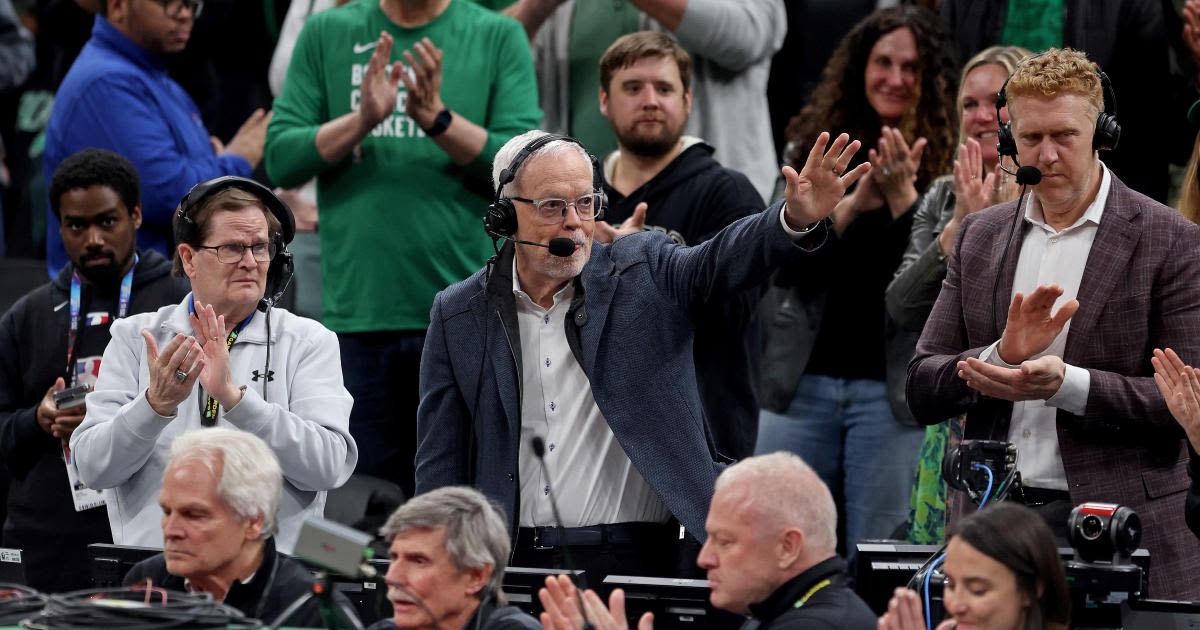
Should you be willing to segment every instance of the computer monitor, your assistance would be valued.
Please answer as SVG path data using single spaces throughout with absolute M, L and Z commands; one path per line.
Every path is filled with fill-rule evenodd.
M 123 582 L 125 576 L 132 567 L 143 560 L 162 552 L 162 549 L 156 548 L 97 543 L 88 544 L 88 554 L 93 588 L 103 588 L 120 586 Z
M 604 590 L 609 591 L 615 588 L 622 588 L 625 593 L 626 614 L 630 628 L 636 628 L 638 620 L 646 612 L 654 612 L 655 630 L 736 630 L 746 621 L 745 617 L 713 607 L 709 601 L 710 589 L 706 580 L 694 579 L 609 575 L 603 582 Z

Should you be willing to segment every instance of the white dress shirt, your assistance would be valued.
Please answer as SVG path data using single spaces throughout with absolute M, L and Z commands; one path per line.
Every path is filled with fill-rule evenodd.
M 522 290 L 513 261 L 513 289 L 520 332 L 522 367 L 521 424 L 519 458 L 520 494 L 519 527 L 556 525 L 548 495 L 551 483 L 566 527 L 632 522 L 666 523 L 670 513 L 627 456 L 595 403 L 589 380 L 568 346 L 564 320 L 574 294 L 573 281 L 555 294 L 551 309 L 543 309 Z M 545 461 L 551 477 L 546 479 L 529 443 L 532 437 L 541 436 L 546 444 Z
M 1013 295 L 1018 292 L 1028 297 L 1039 285 L 1057 284 L 1064 290 L 1051 309 L 1054 313 L 1065 303 L 1076 298 L 1089 254 L 1104 210 L 1111 182 L 1107 168 L 1101 163 L 1102 178 L 1096 197 L 1077 221 L 1059 232 L 1045 223 L 1042 207 L 1029 194 L 1023 219 L 1031 225 L 1023 241 L 1014 276 Z M 1058 408 L 1076 415 L 1083 415 L 1090 389 L 1090 373 L 1085 369 L 1067 364 L 1063 381 L 1058 391 L 1048 399 L 1014 402 L 1008 438 L 1018 449 L 1017 469 L 1021 472 L 1022 484 L 1031 487 L 1058 490 L 1068 489 L 1056 428 L 1056 416 Z M 1070 325 L 1069 319 L 1048 348 L 1030 359 L 1051 355 L 1062 358 Z M 986 348 L 979 358 L 994 365 L 1018 368 L 1001 360 L 997 349 L 999 341 Z

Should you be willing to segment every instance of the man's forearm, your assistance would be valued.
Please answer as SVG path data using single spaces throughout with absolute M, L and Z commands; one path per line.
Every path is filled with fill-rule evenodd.
M 350 153 L 353 148 L 365 138 L 370 131 L 372 126 L 368 125 L 358 111 L 348 113 L 321 125 L 317 133 L 315 142 L 318 152 L 323 160 L 328 163 L 335 163 L 341 160 Z
M 669 30 L 674 31 L 679 27 L 687 8 L 688 0 L 630 0 L 631 4 L 647 14 Z
M 561 4 L 562 0 L 519 0 L 502 11 L 503 14 L 518 20 L 524 27 L 529 39 L 533 40 L 540 28 L 549 17 L 552 12 Z
M 444 132 L 432 138 L 437 145 L 448 154 L 456 164 L 463 165 L 470 163 L 480 155 L 486 143 L 488 135 L 487 130 L 462 116 L 452 112 L 451 122 Z

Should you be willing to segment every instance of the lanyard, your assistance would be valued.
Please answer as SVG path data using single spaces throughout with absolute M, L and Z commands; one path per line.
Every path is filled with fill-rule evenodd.
M 813 595 L 822 589 L 830 585 L 831 581 L 827 578 L 818 583 L 808 590 L 800 599 L 796 601 L 793 607 L 798 608 L 802 607 Z
M 201 420 L 202 426 L 209 427 L 216 425 L 219 408 L 219 404 L 213 396 L 209 395 L 206 402 Z M 227 346 L 227 350 L 229 350 L 241 332 L 249 323 L 253 318 L 253 312 L 251 316 L 247 318 L 236 327 L 229 332 L 226 342 Z M 195 314 L 194 301 L 194 296 L 189 298 L 188 308 L 190 314 Z
M 74 385 L 76 376 L 72 364 L 74 349 L 80 325 L 82 284 L 77 273 L 73 272 L 71 281 L 69 302 L 70 306 L 66 369 L 69 376 L 69 381 Z M 135 251 L 133 264 L 123 278 L 120 287 L 117 320 L 127 315 L 131 294 L 133 274 L 138 262 L 138 256 Z

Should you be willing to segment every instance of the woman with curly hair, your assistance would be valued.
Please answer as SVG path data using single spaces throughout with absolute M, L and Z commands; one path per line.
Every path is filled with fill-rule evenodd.
M 905 249 L 918 194 L 935 176 L 949 171 L 958 130 L 955 97 L 956 62 L 949 36 L 935 14 L 920 8 L 903 6 L 877 11 L 860 22 L 844 37 L 825 69 L 810 103 L 789 123 L 787 162 L 802 163 L 820 131 L 847 132 L 874 148 L 855 157 L 856 164 L 870 157 L 872 169 L 833 211 L 834 228 L 823 248 L 781 270 L 766 300 L 767 335 L 762 374 L 762 407 L 756 453 L 790 449 L 812 465 L 834 492 L 845 512 L 842 542 L 849 557 L 860 539 L 889 537 L 906 519 L 912 477 L 924 429 L 901 424 L 889 400 L 886 382 L 884 293 Z

